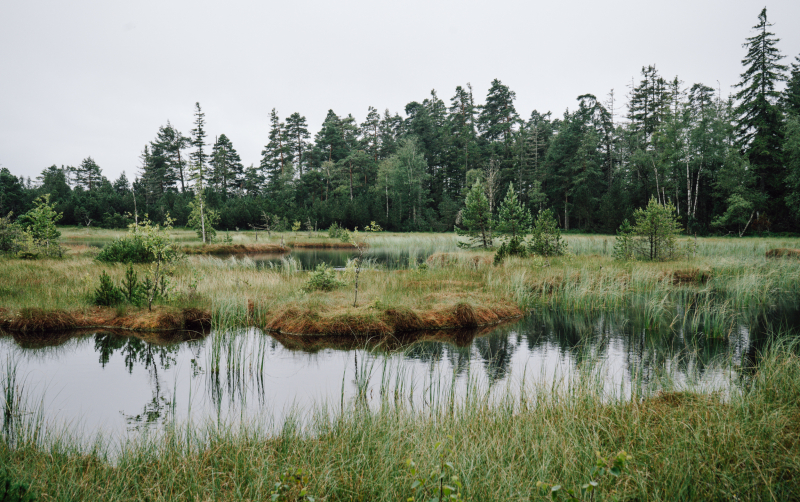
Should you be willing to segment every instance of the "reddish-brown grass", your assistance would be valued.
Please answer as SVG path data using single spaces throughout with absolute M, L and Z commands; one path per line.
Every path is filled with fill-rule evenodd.
M 139 331 L 151 331 L 193 329 L 201 329 L 210 326 L 211 316 L 209 312 L 193 308 L 178 309 L 158 307 L 151 311 L 145 310 L 138 310 L 121 314 L 114 309 L 105 307 L 95 307 L 84 310 L 70 312 L 59 310 L 47 311 L 36 308 L 22 309 L 14 314 L 0 310 L 0 329 L 13 332 L 33 332 L 58 331 L 91 328 L 103 328 Z
M 347 249 L 356 250 L 355 246 L 351 243 L 347 242 L 335 241 L 304 242 L 293 242 L 291 245 L 292 248 L 301 249 Z M 360 241 L 359 246 L 363 248 L 369 247 L 368 244 Z
M 208 255 L 225 254 L 245 254 L 268 253 L 287 253 L 291 251 L 288 247 L 275 244 L 264 243 L 262 244 L 210 244 L 198 246 L 184 246 L 182 249 L 185 254 L 204 254 Z
M 766 258 L 780 258 L 787 257 L 800 258 L 800 249 L 781 248 L 777 248 L 766 251 Z

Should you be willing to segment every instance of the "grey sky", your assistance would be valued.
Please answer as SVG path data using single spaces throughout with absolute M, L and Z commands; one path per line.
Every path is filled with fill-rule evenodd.
M 0 164 L 15 174 L 34 177 L 48 165 L 76 165 L 91 155 L 112 181 L 125 169 L 130 180 L 137 171 L 141 149 L 168 120 L 187 135 L 192 126 L 194 102 L 199 101 L 205 113 L 209 140 L 225 132 L 247 165 L 259 163 L 261 149 L 267 141 L 269 111 L 275 106 L 283 119 L 295 111 L 307 117 L 312 134 L 317 131 L 328 109 L 363 120 L 368 106 L 400 112 L 409 101 L 426 99 L 433 88 L 447 104 L 456 86 L 471 82 L 481 103 L 492 79 L 498 78 L 517 93 L 517 111 L 526 118 L 534 108 L 560 115 L 580 94 L 592 93 L 602 100 L 613 87 L 621 105 L 632 77 L 638 79 L 641 66 L 655 63 L 663 77 L 679 76 L 688 85 L 699 81 L 716 88 L 718 79 L 725 95 L 739 79 L 745 37 L 749 36 L 764 2 L 684 0 L 655 2 L 646 0 L 546 2 L 538 1 L 341 1 L 303 0 L 291 2 L 209 1 L 3 0 L 0 4 Z M 788 64 L 800 51 L 800 1 L 780 0 L 766 6 Z

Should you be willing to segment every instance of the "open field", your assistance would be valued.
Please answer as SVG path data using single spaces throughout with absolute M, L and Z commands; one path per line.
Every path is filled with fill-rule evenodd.
M 463 500 L 544 500 L 536 481 L 578 489 L 590 480 L 597 452 L 608 458 L 623 450 L 632 456 L 620 476 L 597 477 L 599 500 L 608 500 L 611 494 L 623 500 L 797 500 L 800 495 L 800 363 L 796 342 L 775 342 L 761 360 L 758 368 L 744 374 L 744 386 L 728 394 L 697 394 L 690 392 L 662 392 L 652 395 L 611 395 L 602 389 L 593 369 L 584 370 L 569 381 L 521 383 L 527 391 L 491 403 L 481 388 L 473 388 L 463 400 L 453 401 L 446 392 L 419 409 L 409 408 L 406 395 L 380 392 L 380 409 L 366 407 L 366 394 L 342 407 L 321 405 L 300 417 L 273 425 L 176 424 L 159 433 L 118 442 L 101 434 L 88 447 L 73 438 L 65 428 L 43 426 L 34 413 L 22 414 L 11 434 L 0 441 L 0 462 L 15 480 L 25 482 L 44 500 L 269 500 L 282 473 L 303 469 L 307 494 L 326 501 L 365 500 L 427 500 L 438 492 L 438 473 L 444 472 L 444 483 L 454 485 L 451 475 L 458 476 Z M 277 500 L 298 500 L 299 485 Z M 407 465 L 411 459 L 418 470 L 415 476 Z M 415 490 L 414 482 L 422 477 L 422 491 Z

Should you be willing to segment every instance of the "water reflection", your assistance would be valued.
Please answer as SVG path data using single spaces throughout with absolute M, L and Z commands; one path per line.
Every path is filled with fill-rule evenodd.
M 430 404 L 432 388 L 459 393 L 476 381 L 500 393 L 514 390 L 525 374 L 548 380 L 566 377 L 589 365 L 601 364 L 606 370 L 602 384 L 610 388 L 653 389 L 663 385 L 693 385 L 711 388 L 730 385 L 731 377 L 746 377 L 765 341 L 777 330 L 795 330 L 800 324 L 797 309 L 773 309 L 742 316 L 749 322 L 736 326 L 727 338 L 713 339 L 677 321 L 651 327 L 634 311 L 591 315 L 565 312 L 544 312 L 511 324 L 472 330 L 425 332 L 396 336 L 364 338 L 267 334 L 255 329 L 210 334 L 178 333 L 139 336 L 109 332 L 0 336 L 0 359 L 8 358 L 17 364 L 18 373 L 39 387 L 47 416 L 63 421 L 79 421 L 92 428 L 140 430 L 191 416 L 195 420 L 206 417 L 216 420 L 285 416 L 292 406 L 307 407 L 324 400 L 338 402 L 357 397 L 367 401 L 392 392 L 406 393 L 414 406 Z

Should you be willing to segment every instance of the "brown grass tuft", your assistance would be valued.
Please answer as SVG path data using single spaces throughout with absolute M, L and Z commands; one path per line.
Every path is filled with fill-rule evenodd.
M 262 244 L 210 244 L 198 246 L 184 246 L 182 249 L 183 253 L 195 255 L 202 254 L 206 255 L 225 254 L 244 254 L 267 253 L 286 253 L 290 252 L 290 248 L 275 244 L 264 243 Z
M 785 257 L 800 258 L 800 249 L 781 248 L 769 249 L 765 254 L 767 258 L 781 258 Z
M 291 245 L 292 248 L 303 249 L 355 249 L 354 245 L 348 242 L 334 241 L 321 241 L 319 242 L 293 242 Z M 369 248 L 368 244 L 364 242 L 360 242 L 359 245 L 363 248 Z
M 691 268 L 689 269 L 682 269 L 662 272 L 659 277 L 659 279 L 670 278 L 673 285 L 679 285 L 702 284 L 706 283 L 711 277 L 711 272 L 707 270 L 701 270 L 698 268 Z

